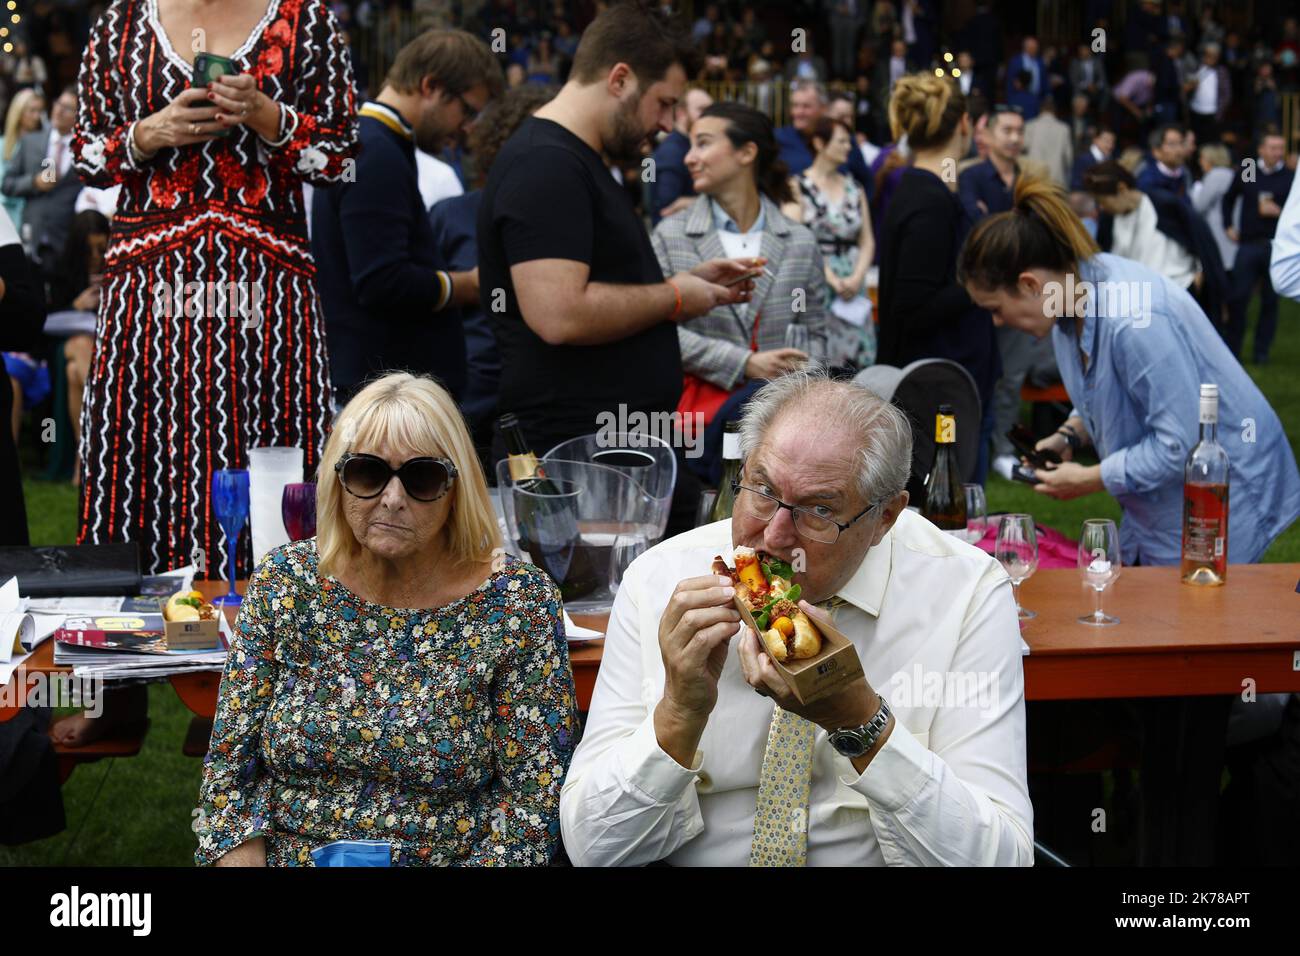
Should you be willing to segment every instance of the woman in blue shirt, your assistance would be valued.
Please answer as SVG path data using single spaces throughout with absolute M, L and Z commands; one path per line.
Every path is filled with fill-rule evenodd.
M 1229 562 L 1258 562 L 1272 541 L 1300 515 L 1300 471 L 1279 419 L 1190 294 L 1133 260 L 1101 253 L 1057 186 L 1024 176 L 1017 183 L 1012 210 L 985 219 L 970 235 L 959 260 L 959 278 L 975 302 L 992 313 L 994 322 L 1052 338 L 1055 355 L 1074 408 L 1062 430 L 1038 444 L 1059 452 L 1066 461 L 1057 468 L 1039 471 L 1035 490 L 1063 500 L 1103 490 L 1114 495 L 1125 512 L 1120 539 L 1125 564 L 1173 565 L 1180 560 L 1183 466 L 1197 440 L 1199 384 L 1216 383 L 1220 394 L 1220 440 L 1230 460 Z M 1087 467 L 1071 460 L 1080 442 L 1092 442 L 1101 462 Z

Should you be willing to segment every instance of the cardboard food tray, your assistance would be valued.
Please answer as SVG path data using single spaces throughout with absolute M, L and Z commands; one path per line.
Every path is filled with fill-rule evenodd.
M 813 657 L 791 662 L 788 666 L 768 656 L 800 703 L 807 704 L 826 696 L 864 673 L 853 643 L 833 626 L 808 617 L 823 637 L 822 650 Z M 745 624 L 754 630 L 762 644 L 762 634 L 743 598 L 737 593 L 734 602 Z
M 220 646 L 220 621 L 215 619 L 204 621 L 165 621 L 164 626 L 168 650 L 203 650 L 214 649 Z

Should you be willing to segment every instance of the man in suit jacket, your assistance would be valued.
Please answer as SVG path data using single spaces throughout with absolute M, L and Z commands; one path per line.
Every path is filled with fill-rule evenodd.
M 1077 48 L 1077 57 L 1069 64 L 1069 78 L 1071 89 L 1075 95 L 1086 95 L 1091 105 L 1103 112 L 1107 107 L 1109 95 L 1109 84 L 1104 65 L 1100 58 L 1093 56 L 1090 43 L 1080 43 Z
M 1048 91 L 1047 69 L 1039 55 L 1038 39 L 1033 36 L 1026 36 L 1022 44 L 1022 52 L 1013 57 L 1007 66 L 1007 103 L 1020 106 L 1026 121 L 1037 115 L 1042 98 Z
M 1044 164 L 1051 179 L 1062 186 L 1067 186 L 1073 157 L 1070 126 L 1055 116 L 1055 101 L 1050 95 L 1043 98 L 1040 114 L 1024 126 L 1024 148 L 1026 157 Z
M 23 212 L 23 225 L 30 226 L 31 238 L 37 261 L 48 271 L 61 253 L 71 227 L 76 199 L 82 188 L 82 183 L 73 165 L 72 140 L 77 111 L 76 87 L 67 87 L 53 104 L 50 129 L 32 132 L 23 137 L 7 169 L 0 189 L 5 195 L 26 200 Z
M 1083 191 L 1083 175 L 1093 166 L 1112 158 L 1116 142 L 1115 133 L 1107 127 L 1100 127 L 1096 131 L 1089 148 L 1078 155 L 1073 165 L 1069 187 L 1072 191 Z

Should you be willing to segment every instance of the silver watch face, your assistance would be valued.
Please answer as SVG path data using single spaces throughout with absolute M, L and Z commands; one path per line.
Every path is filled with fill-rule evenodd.
M 838 753 L 847 757 L 855 757 L 860 756 L 867 751 L 866 742 L 858 733 L 840 730 L 829 736 L 829 741 Z

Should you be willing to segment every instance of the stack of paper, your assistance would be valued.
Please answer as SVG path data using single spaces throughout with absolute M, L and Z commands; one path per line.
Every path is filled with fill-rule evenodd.
M 25 661 L 41 638 L 37 638 L 37 630 L 33 617 L 28 611 L 29 599 L 21 598 L 16 577 L 11 577 L 0 589 L 0 687 L 7 683 L 15 670 Z
M 222 671 L 232 633 L 223 613 L 219 619 L 222 641 L 221 647 L 198 650 L 167 650 L 160 631 L 157 639 L 150 640 L 147 634 L 130 632 L 106 638 L 102 632 L 90 631 L 82 635 L 72 628 L 85 624 L 85 618 L 68 617 L 67 628 L 58 631 L 54 652 L 54 664 L 71 667 L 78 678 L 101 678 L 107 680 L 155 678 L 196 671 Z

